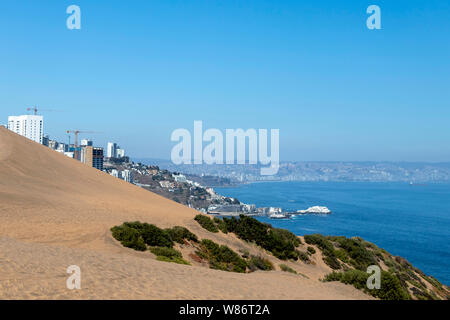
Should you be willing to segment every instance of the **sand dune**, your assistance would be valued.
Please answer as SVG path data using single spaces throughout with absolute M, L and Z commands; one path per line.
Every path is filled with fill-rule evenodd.
M 202 229 L 193 219 L 198 212 L 96 170 L 0 127 L 0 299 L 370 299 L 370 297 L 352 287 L 339 283 L 323 283 L 317 280 L 330 270 L 318 259 L 316 265 L 304 265 L 295 267 L 308 278 L 279 271 L 242 274 L 213 270 L 197 266 L 188 266 L 156 261 L 149 252 L 141 253 L 123 247 L 111 237 L 109 229 L 125 221 L 139 220 L 165 227 L 180 225 L 185 226 L 202 238 L 208 238 L 236 249 L 244 247 L 250 250 L 259 250 L 237 239 L 233 235 L 212 234 Z M 74 264 L 80 266 L 82 273 L 82 290 L 68 290 L 66 286 L 66 267 Z

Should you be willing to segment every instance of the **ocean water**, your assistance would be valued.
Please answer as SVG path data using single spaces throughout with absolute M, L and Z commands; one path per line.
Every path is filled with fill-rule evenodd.
M 287 229 L 298 235 L 317 233 L 328 235 L 359 236 L 385 249 L 392 254 L 401 256 L 426 273 L 433 276 L 446 285 L 450 285 L 450 184 L 434 184 L 412 185 L 405 183 L 332 182 L 271 182 L 248 184 L 230 188 L 215 188 L 219 194 L 237 198 L 244 203 L 253 203 L 259 207 L 272 206 L 294 211 L 316 205 L 327 206 L 333 213 L 329 215 L 300 215 L 288 220 L 277 220 L 264 217 L 257 217 L 261 221 L 268 222 L 274 226 Z

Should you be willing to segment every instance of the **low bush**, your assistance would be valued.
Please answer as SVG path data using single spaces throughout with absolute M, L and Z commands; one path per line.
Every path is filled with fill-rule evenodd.
M 313 247 L 309 246 L 307 248 L 308 253 L 311 254 L 311 255 L 316 253 L 316 251 Z
M 399 279 L 395 275 L 385 271 L 381 271 L 381 288 L 378 290 L 370 290 L 370 293 L 376 297 L 383 300 L 409 300 L 410 296 L 408 292 L 401 285 Z
M 311 262 L 309 257 L 307 253 L 306 252 L 298 251 L 298 256 L 300 260 L 306 263 L 310 263 Z
M 180 264 L 189 265 L 191 264 L 187 261 L 181 258 L 170 258 L 163 256 L 157 256 L 157 260 L 160 261 L 166 262 L 170 262 Z
M 173 242 L 168 232 L 155 226 L 151 224 L 143 223 L 141 228 L 140 233 L 145 243 L 150 246 L 154 246 L 169 247 L 169 248 L 173 247 Z
M 185 264 L 190 265 L 188 264 L 190 263 L 183 259 L 181 252 L 178 251 L 172 248 L 164 247 L 150 247 L 149 250 L 154 254 L 157 256 L 157 260 L 161 261 L 178 263 L 179 264 Z
M 248 262 L 248 266 L 251 271 L 261 270 L 263 271 L 267 271 L 274 270 L 274 266 L 273 265 L 269 260 L 264 258 L 260 256 L 251 256 Z
M 246 249 L 239 249 L 239 253 L 240 252 L 242 257 L 245 259 L 246 259 L 250 257 L 250 254 L 248 250 Z
M 339 252 L 342 253 L 338 258 L 342 257 L 342 261 L 348 262 L 354 267 L 359 270 L 365 271 L 369 265 L 377 265 L 377 261 L 373 252 L 373 251 L 367 249 L 367 242 L 366 242 L 360 238 L 355 238 L 349 239 L 345 237 L 341 236 L 339 237 L 327 237 L 331 240 L 337 242 L 340 248 L 346 252 Z M 346 255 L 347 256 L 351 259 L 347 259 Z
M 323 235 L 317 234 L 314 234 L 310 235 L 305 235 L 304 238 L 305 242 L 308 244 L 316 245 L 317 246 L 323 251 L 325 255 L 328 255 L 328 253 L 333 253 L 334 251 L 334 247 L 331 241 L 327 240 Z
M 341 264 L 340 263 L 334 255 L 323 256 L 323 261 L 331 268 L 335 270 L 337 270 L 341 268 Z
M 343 249 L 338 249 L 334 251 L 336 257 L 340 260 L 346 263 L 349 263 L 349 258 L 347 252 Z
M 369 276 L 370 275 L 365 272 L 361 271 L 352 269 L 344 272 L 333 272 L 325 276 L 325 281 L 339 281 L 346 284 L 350 284 L 354 286 L 356 288 L 362 290 L 360 289 L 365 289 L 367 286 L 367 280 Z
M 124 225 L 120 226 L 111 227 L 112 235 L 116 240 L 120 241 L 123 246 L 134 249 L 138 251 L 145 251 L 147 247 L 143 239 L 138 231 L 132 228 L 131 228 Z
M 407 291 L 402 287 L 398 278 L 394 275 L 385 271 L 381 271 L 381 276 L 380 289 L 373 289 L 369 290 L 367 287 L 367 281 L 369 274 L 360 270 L 353 269 L 343 272 L 332 272 L 325 277 L 324 281 L 339 281 L 346 284 L 351 284 L 356 288 L 364 291 L 373 296 L 383 300 L 409 300 L 410 297 Z
M 281 270 L 287 272 L 295 274 L 297 274 L 297 272 L 295 270 L 284 264 L 281 264 L 279 265 Z
M 172 248 L 162 247 L 150 247 L 149 250 L 154 254 L 157 256 L 164 256 L 168 258 L 182 258 L 182 256 L 181 252 Z
M 218 217 L 214 217 L 213 219 L 214 223 L 218 226 L 216 227 L 225 234 L 229 233 L 228 232 L 226 224 L 223 220 Z
M 202 214 L 197 214 L 194 219 L 205 229 L 208 231 L 215 233 L 219 232 L 219 231 L 217 227 L 211 219 L 207 216 Z
M 175 227 L 167 229 L 166 230 L 169 235 L 173 241 L 183 244 L 185 239 L 186 240 L 195 242 L 199 242 L 197 236 L 188 230 L 187 228 L 179 226 L 175 226 Z
M 136 221 L 134 222 L 125 222 L 120 226 L 116 226 L 111 229 L 113 237 L 122 243 L 122 245 L 138 250 L 143 251 L 147 249 L 146 245 L 154 247 L 161 247 L 172 248 L 175 241 L 182 244 L 184 239 L 196 242 L 198 241 L 197 237 L 186 228 L 178 226 L 164 230 L 151 224 Z
M 341 268 L 341 265 L 337 258 L 335 254 L 334 246 L 333 246 L 332 242 L 322 235 L 318 234 L 314 234 L 310 235 L 305 235 L 304 238 L 306 243 L 309 244 L 318 246 L 321 250 L 323 255 L 323 260 L 327 265 L 336 270 Z
M 260 222 L 254 218 L 244 215 L 240 215 L 239 219 L 234 217 L 230 218 L 223 218 L 227 228 L 228 232 L 231 232 L 235 234 L 241 239 L 246 241 L 253 242 L 272 253 L 276 257 L 283 260 L 291 259 L 296 260 L 298 259 L 298 253 L 295 248 L 301 244 L 300 239 L 295 235 L 287 230 L 273 228 L 271 225 Z
M 200 243 L 200 250 L 196 252 L 198 256 L 205 259 L 209 261 L 210 268 L 236 272 L 245 273 L 247 266 L 247 262 L 242 258 L 238 254 L 228 247 L 224 245 L 219 245 L 212 241 L 208 239 L 203 239 Z

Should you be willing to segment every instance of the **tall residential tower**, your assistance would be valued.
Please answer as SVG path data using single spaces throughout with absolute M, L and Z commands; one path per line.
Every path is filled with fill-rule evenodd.
M 34 141 L 41 144 L 43 143 L 43 116 L 37 115 L 23 115 L 19 116 L 8 116 L 8 129 L 16 133 Z

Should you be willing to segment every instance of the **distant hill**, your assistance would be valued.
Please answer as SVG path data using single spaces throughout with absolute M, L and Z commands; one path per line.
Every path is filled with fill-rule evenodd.
M 419 183 L 450 182 L 450 162 L 437 163 L 421 162 L 381 162 L 323 161 L 308 162 L 298 161 L 281 161 L 278 173 L 272 176 L 260 176 L 260 165 L 208 165 L 204 164 L 198 165 L 175 165 L 170 160 L 154 159 L 149 158 L 147 159 L 136 159 L 148 164 L 155 164 L 164 169 L 181 172 L 187 174 L 216 176 L 224 178 L 228 178 L 232 181 L 246 182 L 263 181 L 343 181 L 376 182 L 408 182 Z

